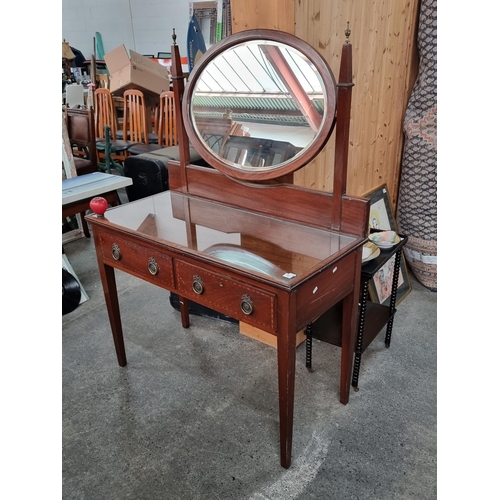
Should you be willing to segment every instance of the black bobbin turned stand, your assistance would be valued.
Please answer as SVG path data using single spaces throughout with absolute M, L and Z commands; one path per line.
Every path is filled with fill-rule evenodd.
M 402 250 L 408 239 L 406 235 L 400 235 L 400 243 L 388 249 L 381 249 L 380 255 L 374 259 L 362 264 L 357 338 L 355 346 L 355 356 L 353 368 L 352 383 L 354 390 L 358 391 L 358 383 L 362 354 L 380 332 L 386 325 L 385 346 L 390 347 L 394 318 L 396 311 L 397 292 Z M 340 307 L 334 306 L 314 322 L 309 324 L 306 329 L 306 366 L 312 373 L 312 339 L 318 339 L 342 347 L 341 340 L 342 311 Z M 369 283 L 373 276 L 395 255 L 394 272 L 389 305 L 377 304 L 369 300 Z

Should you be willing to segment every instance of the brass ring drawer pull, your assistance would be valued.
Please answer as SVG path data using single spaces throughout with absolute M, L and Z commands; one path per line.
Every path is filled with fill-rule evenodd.
M 149 259 L 148 268 L 149 272 L 153 275 L 156 275 L 158 272 L 159 271 L 159 267 L 157 263 L 153 257 L 150 257 Z
M 193 278 L 192 288 L 195 293 L 199 295 L 203 294 L 204 288 L 203 283 L 201 277 L 197 275 L 196 274 Z
M 251 315 L 253 312 L 254 308 L 253 303 L 251 299 L 248 295 L 244 294 L 242 297 L 240 305 L 241 311 L 246 315 Z
M 119 247 L 118 244 L 114 243 L 113 242 L 112 249 L 112 255 L 113 259 L 117 261 L 121 259 L 121 252 Z

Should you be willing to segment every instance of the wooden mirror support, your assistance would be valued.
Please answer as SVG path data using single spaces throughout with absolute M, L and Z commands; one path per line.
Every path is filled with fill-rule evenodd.
M 349 41 L 350 29 L 346 29 L 346 42 L 342 49 L 341 61 L 338 84 L 324 59 L 307 43 L 292 35 L 274 30 L 251 30 L 232 35 L 211 47 L 198 62 L 189 76 L 186 87 L 178 46 L 175 42 L 172 46 L 172 75 L 179 135 L 180 162 L 169 162 L 169 175 L 170 189 L 275 216 L 285 217 L 294 221 L 365 237 L 368 233 L 367 214 L 367 199 L 346 196 L 346 188 L 352 82 L 352 47 Z M 210 64 L 234 48 L 245 47 L 250 43 L 264 44 L 268 51 L 282 47 L 302 55 L 318 76 L 324 96 L 323 117 L 314 138 L 305 149 L 284 162 L 268 168 L 245 167 L 226 161 L 207 147 L 193 118 L 192 105 L 198 82 Z M 281 181 L 308 164 L 321 150 L 335 129 L 336 133 L 333 192 L 329 193 L 300 187 Z M 226 123 L 227 138 L 237 143 L 239 137 L 231 134 L 231 130 L 240 130 L 246 123 L 233 120 L 231 110 L 227 110 Z M 190 165 L 189 147 L 191 143 L 211 168 Z M 295 91 L 294 100 L 307 99 L 300 89 Z M 304 107 L 303 114 L 308 115 Z
M 181 179 L 182 191 L 187 192 L 186 165 L 190 163 L 189 142 L 184 125 L 184 121 L 182 117 L 182 109 L 181 105 L 184 93 L 184 74 L 182 69 L 182 65 L 178 47 L 176 43 L 176 36 L 174 28 L 173 35 L 171 75 L 174 94 L 174 104 L 177 123 L 178 142 L 180 163 L 183 167 L 181 170 Z

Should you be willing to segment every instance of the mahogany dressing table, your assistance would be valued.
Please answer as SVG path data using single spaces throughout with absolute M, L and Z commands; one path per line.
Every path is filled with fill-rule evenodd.
M 168 163 L 170 190 L 87 217 L 92 226 L 102 284 L 119 365 L 127 364 L 114 270 L 118 269 L 178 294 L 183 328 L 189 327 L 189 299 L 277 336 L 277 345 L 281 465 L 287 469 L 291 463 L 296 351 L 296 333 L 341 301 L 343 311 L 340 395 L 340 403 L 348 403 L 356 332 L 362 248 L 367 239 L 369 203 L 368 199 L 346 196 L 345 191 L 352 79 L 351 46 L 347 40 L 343 47 L 338 84 L 325 60 L 313 48 L 294 36 L 274 30 L 252 30 L 227 37 L 207 51 L 194 67 L 185 87 L 178 46 L 172 45 L 172 75 L 178 127 L 180 160 Z M 324 146 L 336 128 L 334 188 L 332 193 L 309 190 L 287 183 L 295 171 L 310 162 Z M 223 116 L 232 118 L 235 133 L 251 139 L 253 149 L 243 147 L 236 151 L 225 144 L 247 144 L 228 136 L 212 142 L 213 134 L 200 132 L 202 121 L 204 132 L 211 118 L 220 120 Z M 211 167 L 190 165 L 189 149 L 191 143 Z M 218 88 L 224 81 L 213 77 L 226 65 L 225 73 L 232 86 Z M 259 89 L 249 88 L 249 68 L 254 77 L 261 78 Z M 280 131 L 280 136 L 263 136 L 265 129 Z M 272 127 L 262 127 L 263 118 L 274 123 Z M 299 134 L 307 139 L 300 145 L 295 143 Z M 245 88 L 231 74 L 231 70 L 246 84 Z M 259 140 L 273 147 L 259 149 Z M 263 102 L 274 108 L 266 111 Z

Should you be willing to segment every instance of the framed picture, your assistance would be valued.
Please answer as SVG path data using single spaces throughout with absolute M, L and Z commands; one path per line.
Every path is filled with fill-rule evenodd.
M 370 199 L 370 210 L 369 223 L 370 229 L 387 230 L 392 230 L 397 232 L 397 228 L 391 206 L 388 193 L 387 187 L 385 184 L 362 196 Z
M 398 231 L 391 205 L 387 187 L 385 184 L 362 196 L 370 199 L 370 211 L 369 220 L 370 230 L 387 230 Z M 395 255 L 393 255 L 374 276 L 369 282 L 368 289 L 370 300 L 375 303 L 389 306 L 394 273 Z M 396 305 L 400 303 L 411 291 L 411 282 L 409 276 L 403 252 L 401 258 L 397 294 Z
M 389 306 L 393 280 L 395 260 L 396 256 L 394 254 L 377 272 L 370 281 L 368 285 L 368 291 L 371 301 L 378 304 Z M 396 299 L 396 306 L 411 292 L 411 283 L 408 274 L 403 254 L 401 254 L 401 258 Z

